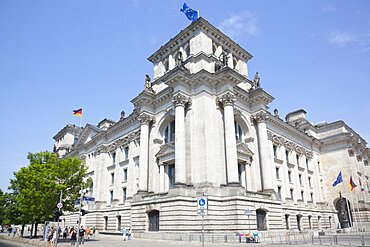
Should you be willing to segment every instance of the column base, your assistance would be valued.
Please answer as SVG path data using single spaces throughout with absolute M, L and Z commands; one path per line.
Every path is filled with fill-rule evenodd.
M 189 186 L 185 183 L 180 182 L 176 182 L 175 185 L 176 188 L 182 188 L 187 187 Z
M 234 187 L 241 187 L 240 183 L 238 182 L 231 182 L 229 183 L 225 186 Z

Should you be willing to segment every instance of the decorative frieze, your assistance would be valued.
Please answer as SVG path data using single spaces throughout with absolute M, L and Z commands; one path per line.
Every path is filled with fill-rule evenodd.
M 217 97 L 216 100 L 217 103 L 225 107 L 225 106 L 229 105 L 233 106 L 233 105 L 236 100 L 236 99 L 235 95 L 229 92 L 227 92 L 227 93 L 221 96 L 222 97 Z
M 173 96 L 172 101 L 175 107 L 180 106 L 185 107 L 185 106 L 189 101 L 189 97 L 186 96 L 180 93 L 178 93 Z
M 107 145 L 100 145 L 102 146 L 98 146 L 95 151 L 94 154 L 95 155 L 99 155 L 103 153 L 107 153 L 109 152 L 108 147 Z
M 267 131 L 268 140 L 272 141 L 275 144 L 279 146 L 284 146 L 286 150 L 293 151 L 300 155 L 303 155 L 310 159 L 313 157 L 313 152 L 306 149 L 300 146 L 299 146 L 293 142 L 289 141 L 282 137 L 277 135 L 270 131 Z

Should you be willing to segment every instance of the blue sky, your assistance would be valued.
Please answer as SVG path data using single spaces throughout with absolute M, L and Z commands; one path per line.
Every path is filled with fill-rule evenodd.
M 143 89 L 145 74 L 153 74 L 152 64 L 145 59 L 190 23 L 180 11 L 183 1 L 172 0 L 162 1 L 152 0 L 110 1 L 78 0 L 53 1 L 1 0 L 0 5 L 0 159 L 1 175 L 0 188 L 6 190 L 13 172 L 28 164 L 27 153 L 52 149 L 54 135 L 68 123 L 79 124 L 79 118 L 72 116 L 71 110 L 84 107 L 83 123 L 96 124 L 104 118 L 118 120 L 122 109 L 129 115 L 133 108 L 130 101 Z M 187 1 L 188 6 L 200 10 L 201 16 L 223 31 L 255 57 L 248 64 L 251 78 L 257 70 L 261 77 L 261 86 L 275 98 L 270 109 L 278 108 L 280 115 L 302 108 L 307 111 L 307 118 L 314 123 L 343 120 L 369 142 L 370 138 L 370 1 L 363 0 L 301 1 L 282 1 L 246 0 L 235 1 L 209 0 L 197 1 Z

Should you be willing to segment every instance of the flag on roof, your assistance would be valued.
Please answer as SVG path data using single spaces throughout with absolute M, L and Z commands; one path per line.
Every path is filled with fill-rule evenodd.
M 199 11 L 194 10 L 189 7 L 188 7 L 186 3 L 184 3 L 182 9 L 179 10 L 184 13 L 189 20 L 194 21 L 199 18 Z
M 83 111 L 83 110 L 81 107 L 80 109 L 74 110 L 73 111 L 73 115 L 75 116 L 82 117 Z
M 351 175 L 350 178 L 349 183 L 350 191 L 353 191 L 354 188 L 358 186 L 353 182 L 352 177 Z
M 342 182 L 343 182 L 342 175 L 342 173 L 340 172 L 337 177 L 337 178 L 334 182 L 332 186 L 334 187 L 338 184 Z

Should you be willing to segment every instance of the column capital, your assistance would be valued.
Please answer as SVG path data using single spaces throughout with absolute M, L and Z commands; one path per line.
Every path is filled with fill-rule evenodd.
M 154 122 L 154 117 L 146 113 L 142 113 L 137 117 L 139 118 L 137 118 L 139 122 L 143 125 L 148 125 L 152 122 Z
M 251 122 L 256 124 L 260 123 L 264 123 L 265 122 L 269 119 L 269 115 L 264 111 L 260 111 L 262 112 L 259 112 L 251 116 Z
M 236 100 L 236 99 L 235 95 L 229 92 L 227 92 L 227 93 L 219 97 L 217 97 L 216 102 L 224 106 L 233 106 L 233 105 Z
M 178 93 L 173 96 L 172 101 L 175 106 L 176 107 L 180 106 L 185 107 L 185 104 L 189 102 L 189 97 L 186 96 L 180 93 Z

